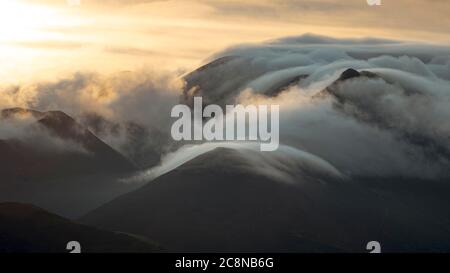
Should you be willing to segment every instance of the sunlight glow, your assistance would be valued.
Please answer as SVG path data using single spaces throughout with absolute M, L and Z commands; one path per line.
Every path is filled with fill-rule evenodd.
M 2 42 L 39 40 L 45 38 L 44 28 L 56 25 L 59 19 L 56 15 L 56 11 L 46 7 L 26 4 L 13 0 L 0 0 L 0 41 Z

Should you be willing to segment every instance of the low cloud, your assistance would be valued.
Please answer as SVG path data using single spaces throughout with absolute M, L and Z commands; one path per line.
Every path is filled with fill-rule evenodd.
M 381 39 L 339 39 L 310 35 L 274 40 L 265 44 L 236 46 L 215 55 L 212 59 L 222 58 L 220 62 L 188 75 L 188 87 L 192 87 L 210 103 L 275 104 L 280 104 L 280 142 L 315 155 L 330 163 L 347 176 L 387 177 L 404 177 L 430 179 L 440 179 L 449 175 L 448 169 L 450 157 L 450 132 L 448 124 L 450 95 L 450 59 L 450 48 L 439 46 Z M 335 83 L 343 72 L 351 68 L 376 74 L 375 78 L 361 77 Z M 287 83 L 285 90 L 274 97 L 269 91 L 275 87 Z M 293 78 L 298 79 L 292 83 Z
M 56 153 L 65 152 L 86 154 L 90 154 L 82 145 L 69 139 L 63 139 L 53 134 L 42 125 L 37 122 L 37 119 L 30 114 L 22 114 L 17 116 L 5 118 L 0 116 L 0 141 L 6 141 L 19 142 L 28 146 L 32 149 L 40 153 Z
M 175 143 L 170 136 L 171 125 L 170 110 L 181 101 L 187 103 L 193 94 L 201 95 L 205 103 L 226 104 L 280 104 L 280 144 L 285 147 L 274 153 L 252 152 L 249 158 L 245 152 L 241 155 L 257 171 L 277 169 L 279 179 L 286 181 L 293 178 L 291 163 L 279 154 L 288 154 L 291 149 L 305 154 L 300 161 L 313 163 L 299 167 L 303 171 L 311 169 L 315 162 L 324 162 L 337 173 L 345 177 L 402 177 L 420 179 L 445 179 L 449 176 L 450 154 L 450 128 L 448 124 L 450 96 L 450 48 L 439 46 L 381 39 L 339 39 L 310 35 L 276 40 L 261 44 L 235 46 L 213 56 L 217 61 L 185 76 L 186 84 L 177 73 L 169 74 L 146 70 L 119 73 L 108 76 L 90 73 L 80 73 L 52 82 L 5 88 L 0 99 L 0 107 L 5 108 L 18 106 L 40 110 L 61 110 L 74 117 L 103 140 L 143 167 L 158 165 L 163 157 L 163 164 L 146 172 L 145 177 L 153 178 L 216 147 L 227 147 L 235 150 L 248 149 L 244 144 L 204 144 L 186 147 L 173 154 L 182 143 Z M 373 77 L 362 76 L 347 80 L 339 80 L 341 74 L 349 68 L 372 73 Z M 284 176 L 280 174 L 280 164 L 286 167 Z
M 138 72 L 124 72 L 109 76 L 105 76 L 89 73 L 80 73 L 52 82 L 39 83 L 26 86 L 17 86 L 6 88 L 0 99 L 0 108 L 20 107 L 42 111 L 60 110 L 68 114 L 84 125 L 104 141 L 140 165 L 156 164 L 159 160 L 160 155 L 169 147 L 171 142 L 169 137 L 171 124 L 170 111 L 173 105 L 177 104 L 180 95 L 182 83 L 176 75 L 162 74 L 156 72 L 143 70 Z
M 270 153 L 261 153 L 259 147 L 259 143 L 243 143 L 218 142 L 214 143 L 205 143 L 198 145 L 187 145 L 182 147 L 175 152 L 165 155 L 161 164 L 125 181 L 129 183 L 138 182 L 146 182 L 173 170 L 201 155 L 219 148 L 224 148 L 236 151 L 238 158 L 244 162 L 239 166 L 233 166 L 234 170 L 239 169 L 242 171 L 257 173 L 273 179 L 287 183 L 296 183 L 296 179 L 305 174 L 317 177 L 331 177 L 335 179 L 340 179 L 344 177 L 337 169 L 327 162 L 309 153 L 287 146 L 281 146 L 277 151 Z M 225 163 L 223 168 L 227 168 Z

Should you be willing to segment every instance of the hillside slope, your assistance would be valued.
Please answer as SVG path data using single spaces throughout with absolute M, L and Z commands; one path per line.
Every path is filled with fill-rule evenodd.
M 110 252 L 117 253 L 130 252 L 134 253 L 139 252 L 156 252 L 161 251 L 160 247 L 146 239 L 140 238 L 122 233 L 113 232 L 82 225 L 47 212 L 37 207 L 31 205 L 16 203 L 0 203 L 0 253 L 68 253 L 71 251 L 66 249 L 67 243 L 71 241 L 78 241 L 81 245 L 81 253 L 97 253 Z

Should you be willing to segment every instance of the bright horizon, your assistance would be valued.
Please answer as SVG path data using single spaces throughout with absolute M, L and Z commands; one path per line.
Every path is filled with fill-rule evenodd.
M 327 0 L 289 1 L 240 1 L 206 0 L 170 1 L 140 0 L 131 1 L 109 0 L 81 0 L 79 6 L 75 0 L 0 0 L 0 85 L 27 83 L 42 79 L 46 80 L 81 71 L 86 71 L 107 74 L 116 72 L 142 69 L 178 71 L 182 73 L 201 64 L 214 53 L 232 45 L 244 43 L 254 43 L 286 36 L 293 36 L 309 33 L 338 37 L 381 37 L 405 40 L 411 40 L 448 45 L 450 41 L 450 19 L 446 16 L 450 10 L 450 2 L 417 0 L 411 1 L 384 1 L 381 7 L 369 7 L 365 0 L 353 0 L 342 3 Z
M 0 0 L 0 253 L 143 253 L 144 264 L 154 270 L 159 265 L 170 271 L 284 271 L 290 259 L 294 269 L 303 256 L 296 253 L 450 253 L 450 0 Z

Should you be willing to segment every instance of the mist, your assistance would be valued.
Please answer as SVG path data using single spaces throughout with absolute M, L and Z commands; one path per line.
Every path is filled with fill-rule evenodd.
M 443 46 L 373 38 L 357 39 L 340 39 L 311 35 L 297 36 L 257 44 L 236 46 L 214 55 L 210 60 L 218 60 L 200 70 L 187 75 L 187 88 L 184 93 L 186 102 L 193 96 L 202 96 L 208 103 L 227 104 L 280 104 L 280 143 L 312 154 L 330 163 L 348 177 L 395 177 L 429 179 L 444 179 L 448 177 L 449 155 L 449 121 L 450 113 L 447 106 L 450 98 L 450 48 Z M 339 82 L 340 75 L 349 68 L 372 73 L 375 77 L 360 77 Z M 284 85 L 284 89 L 273 94 L 274 89 Z
M 0 108 L 21 107 L 43 111 L 60 110 L 72 116 L 104 141 L 142 167 L 150 169 L 138 177 L 152 179 L 214 148 L 222 147 L 249 149 L 245 144 L 216 143 L 210 144 L 175 142 L 170 135 L 171 120 L 170 111 L 175 104 L 189 103 L 193 96 L 202 96 L 204 103 L 227 104 L 280 104 L 280 144 L 284 147 L 273 153 L 254 152 L 252 158 L 245 158 L 255 170 L 263 171 L 264 167 L 286 164 L 279 157 L 290 149 L 309 155 L 301 161 L 327 163 L 339 174 L 346 177 L 399 177 L 442 180 L 449 177 L 450 133 L 448 104 L 450 99 L 450 48 L 443 46 L 373 38 L 355 39 L 340 39 L 308 34 L 302 36 L 285 38 L 258 44 L 238 45 L 212 55 L 209 60 L 219 60 L 196 71 L 184 75 L 147 70 L 106 75 L 80 72 L 60 80 L 6 88 L 0 98 Z M 343 81 L 338 79 L 349 68 L 372 73 L 374 77 L 359 77 Z M 287 178 L 280 174 L 280 181 L 292 180 Z M 174 152 L 185 143 L 191 145 Z M 311 168 L 302 166 L 301 171 Z

